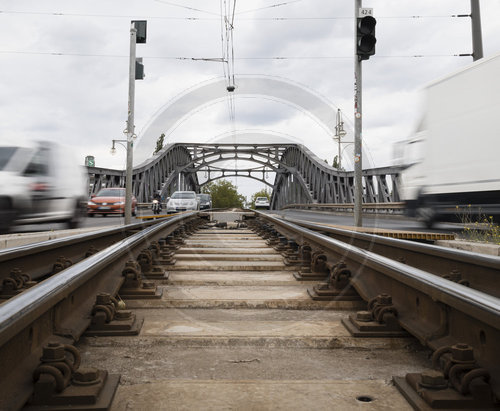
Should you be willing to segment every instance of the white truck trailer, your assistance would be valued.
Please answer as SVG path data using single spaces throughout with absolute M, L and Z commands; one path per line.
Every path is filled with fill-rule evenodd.
M 425 106 L 422 120 L 415 134 L 406 143 L 404 149 L 404 163 L 409 166 L 400 174 L 400 191 L 401 199 L 406 202 L 408 215 L 417 217 L 430 226 L 436 221 L 455 220 L 459 214 L 465 210 L 468 215 L 489 216 L 498 219 L 500 215 L 500 54 L 490 58 L 482 59 L 459 71 L 428 85 L 424 90 Z

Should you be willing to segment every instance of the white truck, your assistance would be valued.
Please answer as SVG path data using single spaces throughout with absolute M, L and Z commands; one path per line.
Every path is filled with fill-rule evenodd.
M 27 224 L 61 222 L 66 223 L 69 228 L 76 228 L 83 220 L 86 214 L 86 208 L 88 197 L 88 188 L 87 177 L 82 166 L 74 159 L 71 150 L 53 142 L 40 142 L 29 147 L 9 146 L 0 146 L 0 232 L 8 232 L 11 226 L 15 224 Z
M 406 204 L 407 214 L 418 218 L 430 227 L 434 222 L 455 220 L 465 211 L 470 216 L 492 216 L 497 219 L 500 215 L 500 54 L 489 58 L 479 60 L 459 71 L 430 84 L 424 89 L 425 107 L 422 120 L 415 134 L 405 143 L 403 151 L 403 161 L 407 167 L 400 173 L 400 197 Z

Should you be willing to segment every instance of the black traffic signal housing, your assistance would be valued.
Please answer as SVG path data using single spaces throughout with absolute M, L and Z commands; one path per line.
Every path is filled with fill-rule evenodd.
M 360 61 L 369 59 L 370 56 L 375 54 L 375 48 L 376 40 L 375 33 L 376 19 L 371 16 L 364 16 L 366 17 L 357 18 L 357 48 L 356 52 Z
M 142 42 L 142 44 L 146 43 L 147 31 L 147 21 L 145 20 L 134 20 L 131 22 L 135 25 L 134 26 L 137 31 L 136 36 L 136 43 L 141 44 Z
M 135 80 L 143 80 L 145 76 L 144 70 L 143 59 L 141 58 L 136 58 L 135 67 Z

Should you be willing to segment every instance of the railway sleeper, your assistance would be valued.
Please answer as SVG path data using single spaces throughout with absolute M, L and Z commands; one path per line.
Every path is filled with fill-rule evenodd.
M 31 398 L 23 409 L 29 411 L 50 409 L 95 410 L 105 410 L 110 408 L 113 399 L 121 376 L 109 374 L 106 370 L 101 370 L 94 368 L 80 368 L 81 358 L 79 351 L 73 346 L 56 342 L 49 342 L 43 349 L 43 354 L 37 367 L 33 373 L 34 389 Z
M 417 410 L 446 409 L 498 409 L 499 403 L 494 397 L 493 391 L 489 383 L 491 374 L 485 369 L 478 366 L 474 357 L 473 348 L 464 343 L 458 343 L 452 346 L 444 346 L 436 350 L 432 355 L 433 369 L 427 369 L 419 373 L 409 373 L 404 377 L 393 377 L 393 381 L 398 389 L 411 405 Z

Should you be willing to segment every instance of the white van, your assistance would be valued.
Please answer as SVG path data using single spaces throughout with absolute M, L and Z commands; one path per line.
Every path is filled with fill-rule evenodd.
M 5 232 L 14 224 L 26 224 L 56 222 L 65 222 L 69 228 L 76 228 L 86 215 L 87 188 L 87 178 L 83 167 L 73 157 L 71 151 L 58 144 L 50 142 L 40 142 L 31 147 L 0 146 L 0 231 Z

